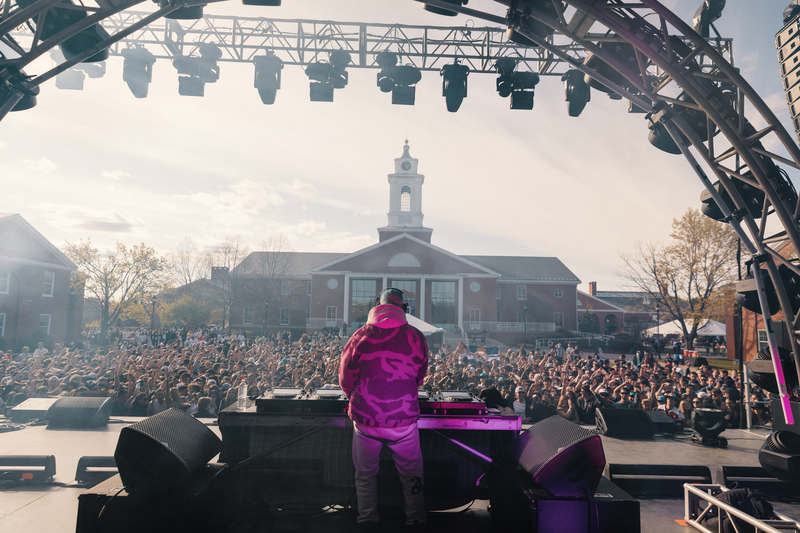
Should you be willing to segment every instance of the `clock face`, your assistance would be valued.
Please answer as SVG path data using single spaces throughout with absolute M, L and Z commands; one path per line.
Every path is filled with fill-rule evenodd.
M 408 161 L 403 161 L 401 164 L 401 169 L 405 171 L 409 171 L 410 170 L 412 166 L 410 162 Z

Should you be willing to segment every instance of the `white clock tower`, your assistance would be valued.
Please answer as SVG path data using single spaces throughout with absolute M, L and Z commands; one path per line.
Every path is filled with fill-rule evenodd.
M 430 244 L 432 229 L 423 227 L 422 198 L 422 186 L 424 182 L 424 175 L 418 174 L 418 159 L 410 157 L 408 141 L 406 139 L 403 155 L 395 160 L 395 173 L 387 175 L 390 188 L 388 226 L 378 229 L 381 242 L 402 233 L 408 233 Z

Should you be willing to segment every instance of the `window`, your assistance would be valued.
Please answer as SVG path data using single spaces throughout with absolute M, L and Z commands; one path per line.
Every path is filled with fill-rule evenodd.
M 470 309 L 470 322 L 480 322 L 481 320 L 481 310 L 479 309 Z
M 249 292 L 253 292 L 254 286 L 252 282 L 249 282 L 245 284 L 245 291 Z
M 336 326 L 337 316 L 337 306 L 326 306 L 326 327 L 332 327 Z
M 474 281 L 470 283 L 470 290 L 473 292 L 479 292 L 481 287 L 481 286 L 478 282 Z
M 501 322 L 501 313 L 500 311 L 496 311 L 496 322 Z
M 406 212 L 410 212 L 411 194 L 411 189 L 407 186 L 403 186 L 401 190 L 401 211 Z
M 413 316 L 417 316 L 416 311 L 416 292 L 417 282 L 412 280 L 391 280 L 389 286 L 395 288 L 402 290 L 408 301 L 408 309 L 407 313 Z
M 564 313 L 562 312 L 556 312 L 554 313 L 554 317 L 555 327 L 558 328 L 563 328 L 564 326 Z
M 10 278 L 10 272 L 6 271 L 0 271 L 0 294 L 9 294 Z
M 289 325 L 290 309 L 288 308 L 281 308 L 280 311 L 280 325 L 284 326 L 285 325 Z
M 520 323 L 521 323 L 525 322 L 525 312 L 523 311 L 518 311 L 517 314 L 517 322 Z
M 282 281 L 281 284 L 281 295 L 291 295 L 292 283 L 291 281 Z
M 5 330 L 6 314 L 4 313 L 0 313 L 0 338 L 4 338 Z
M 407 253 L 400 253 L 393 256 L 388 262 L 388 266 L 401 267 L 421 267 L 420 261 L 413 254 Z
M 312 292 L 312 283 L 313 282 L 309 281 L 307 283 L 307 295 L 310 296 Z
M 49 335 L 50 331 L 51 315 L 49 314 L 40 314 L 39 329 L 39 334 Z
M 253 321 L 253 309 L 254 308 L 245 306 L 244 308 L 243 306 L 243 324 L 248 325 L 252 325 Z
M 54 281 L 54 273 L 45 271 L 44 274 L 43 292 L 43 296 L 49 297 L 53 297 Z
M 359 323 L 366 323 L 369 311 L 373 305 L 377 294 L 377 280 L 371 279 L 352 279 L 351 306 L 350 318 L 352 322 Z
M 306 308 L 306 318 L 307 324 L 308 326 L 308 321 L 310 320 L 311 314 L 311 310 L 310 308 Z
M 758 333 L 757 342 L 757 351 L 761 351 L 763 349 L 769 350 L 768 339 L 767 335 L 766 330 L 758 330 L 757 335 Z
M 328 288 L 332 290 L 337 288 L 338 286 L 338 281 L 335 279 L 332 278 L 328 280 L 327 283 Z
M 432 325 L 439 327 L 454 326 L 456 319 L 456 282 L 452 281 L 431 281 L 431 295 Z
M 526 300 L 527 298 L 527 286 L 523 285 L 517 285 L 517 299 L 520 300 Z
M 559 288 L 560 289 L 555 289 L 554 294 L 555 297 L 557 298 L 561 298 L 563 295 L 563 290 Z
M 502 286 L 499 284 L 497 284 L 496 287 L 496 299 L 499 300 L 501 299 L 502 293 Z

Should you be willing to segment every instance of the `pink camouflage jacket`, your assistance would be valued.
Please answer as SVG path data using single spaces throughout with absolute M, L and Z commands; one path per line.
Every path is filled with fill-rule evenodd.
M 416 328 L 408 324 L 402 309 L 392 305 L 378 305 L 369 312 L 367 324 L 356 331 L 347 343 L 342 354 L 339 370 L 340 386 L 349 399 L 349 417 L 359 424 L 372 427 L 397 427 L 410 425 L 419 418 L 419 408 L 417 391 L 425 376 L 428 364 L 428 346 L 423 334 Z

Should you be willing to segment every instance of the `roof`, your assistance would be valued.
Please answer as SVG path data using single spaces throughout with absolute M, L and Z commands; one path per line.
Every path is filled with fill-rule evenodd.
M 656 305 L 652 298 L 649 297 L 648 293 L 641 291 L 597 291 L 596 298 L 627 311 L 628 312 L 641 312 L 654 313 Z M 646 299 L 649 303 L 645 303 Z
M 491 256 L 461 255 L 462 258 L 484 266 L 500 274 L 499 281 L 510 280 L 526 280 L 550 282 L 580 283 L 580 279 L 565 266 L 558 258 L 552 257 Z
M 264 275 L 262 266 L 265 262 L 265 256 L 271 254 L 286 254 L 288 271 L 280 273 L 281 276 L 308 276 L 309 271 L 313 268 L 351 254 L 346 253 L 302 252 L 263 252 L 252 252 L 238 265 L 231 272 L 231 276 L 260 276 Z
M 0 221 L 6 222 L 15 221 L 28 233 L 44 248 L 56 258 L 59 263 L 57 266 L 71 271 L 78 270 L 78 266 L 71 260 L 28 222 L 18 213 L 0 213 Z

